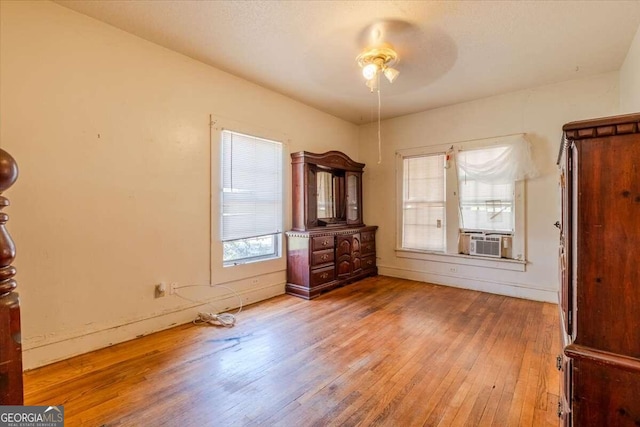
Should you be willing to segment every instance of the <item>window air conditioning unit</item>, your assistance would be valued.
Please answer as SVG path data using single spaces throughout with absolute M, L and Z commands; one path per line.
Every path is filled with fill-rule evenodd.
M 500 258 L 502 255 L 502 242 L 503 236 L 497 235 L 470 235 L 469 254 L 471 255 L 475 255 Z

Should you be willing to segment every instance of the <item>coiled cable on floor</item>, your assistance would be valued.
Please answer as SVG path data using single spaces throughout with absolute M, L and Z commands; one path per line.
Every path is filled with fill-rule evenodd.
M 231 327 L 235 325 L 236 319 L 234 315 L 229 313 L 214 314 L 210 313 L 199 312 L 196 318 L 193 323 L 197 325 L 208 324 L 219 326 Z
M 176 287 L 174 295 L 193 303 L 201 305 L 206 304 L 213 309 L 213 307 L 210 302 L 194 300 L 181 295 L 177 291 L 178 289 L 190 287 L 214 287 L 223 288 L 228 290 L 235 295 L 239 302 L 239 306 L 238 310 L 235 314 L 227 313 L 221 313 L 217 314 L 204 312 L 199 312 L 192 323 L 196 325 L 208 325 L 229 327 L 233 327 L 236 322 L 236 316 L 241 312 L 243 307 L 242 300 L 238 293 L 226 286 L 222 285 L 185 285 L 187 286 Z

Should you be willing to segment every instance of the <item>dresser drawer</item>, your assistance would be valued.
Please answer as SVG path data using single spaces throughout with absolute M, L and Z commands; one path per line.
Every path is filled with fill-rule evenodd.
M 361 240 L 363 244 L 367 242 L 375 242 L 375 232 L 371 231 L 367 231 L 365 232 L 361 232 Z
M 372 269 L 376 267 L 376 260 L 375 256 L 367 256 L 362 258 L 361 266 L 363 270 L 367 270 Z
M 311 280 L 312 286 L 315 286 L 332 281 L 334 280 L 335 276 L 335 270 L 333 265 L 328 267 L 321 268 L 319 269 L 315 269 L 311 271 Z
M 329 249 L 334 247 L 334 236 L 322 236 L 318 237 L 312 237 L 312 251 L 317 251 L 322 250 Z
M 317 251 L 312 253 L 312 266 L 316 266 L 328 263 L 332 263 L 334 260 L 334 249 L 329 249 L 327 250 Z
M 375 241 L 363 242 L 361 245 L 361 251 L 362 255 L 371 254 L 375 253 Z

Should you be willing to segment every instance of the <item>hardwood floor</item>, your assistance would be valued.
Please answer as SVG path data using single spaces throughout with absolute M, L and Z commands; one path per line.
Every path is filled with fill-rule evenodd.
M 560 350 L 556 305 L 379 276 L 332 291 L 310 302 L 285 295 L 247 307 L 239 316 L 235 328 L 184 325 L 25 373 L 25 405 L 65 405 L 66 426 L 273 426 L 558 426 L 556 413 L 559 375 L 555 368 L 555 358 Z

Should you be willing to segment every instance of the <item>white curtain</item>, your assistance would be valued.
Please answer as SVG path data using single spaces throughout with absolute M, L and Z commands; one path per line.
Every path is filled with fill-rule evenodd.
M 494 140 L 488 139 L 486 145 L 478 149 L 460 150 L 456 152 L 455 158 L 457 166 L 468 179 L 488 184 L 506 184 L 538 176 L 538 172 L 532 160 L 530 150 L 530 144 L 522 134 L 508 137 L 501 137 Z

